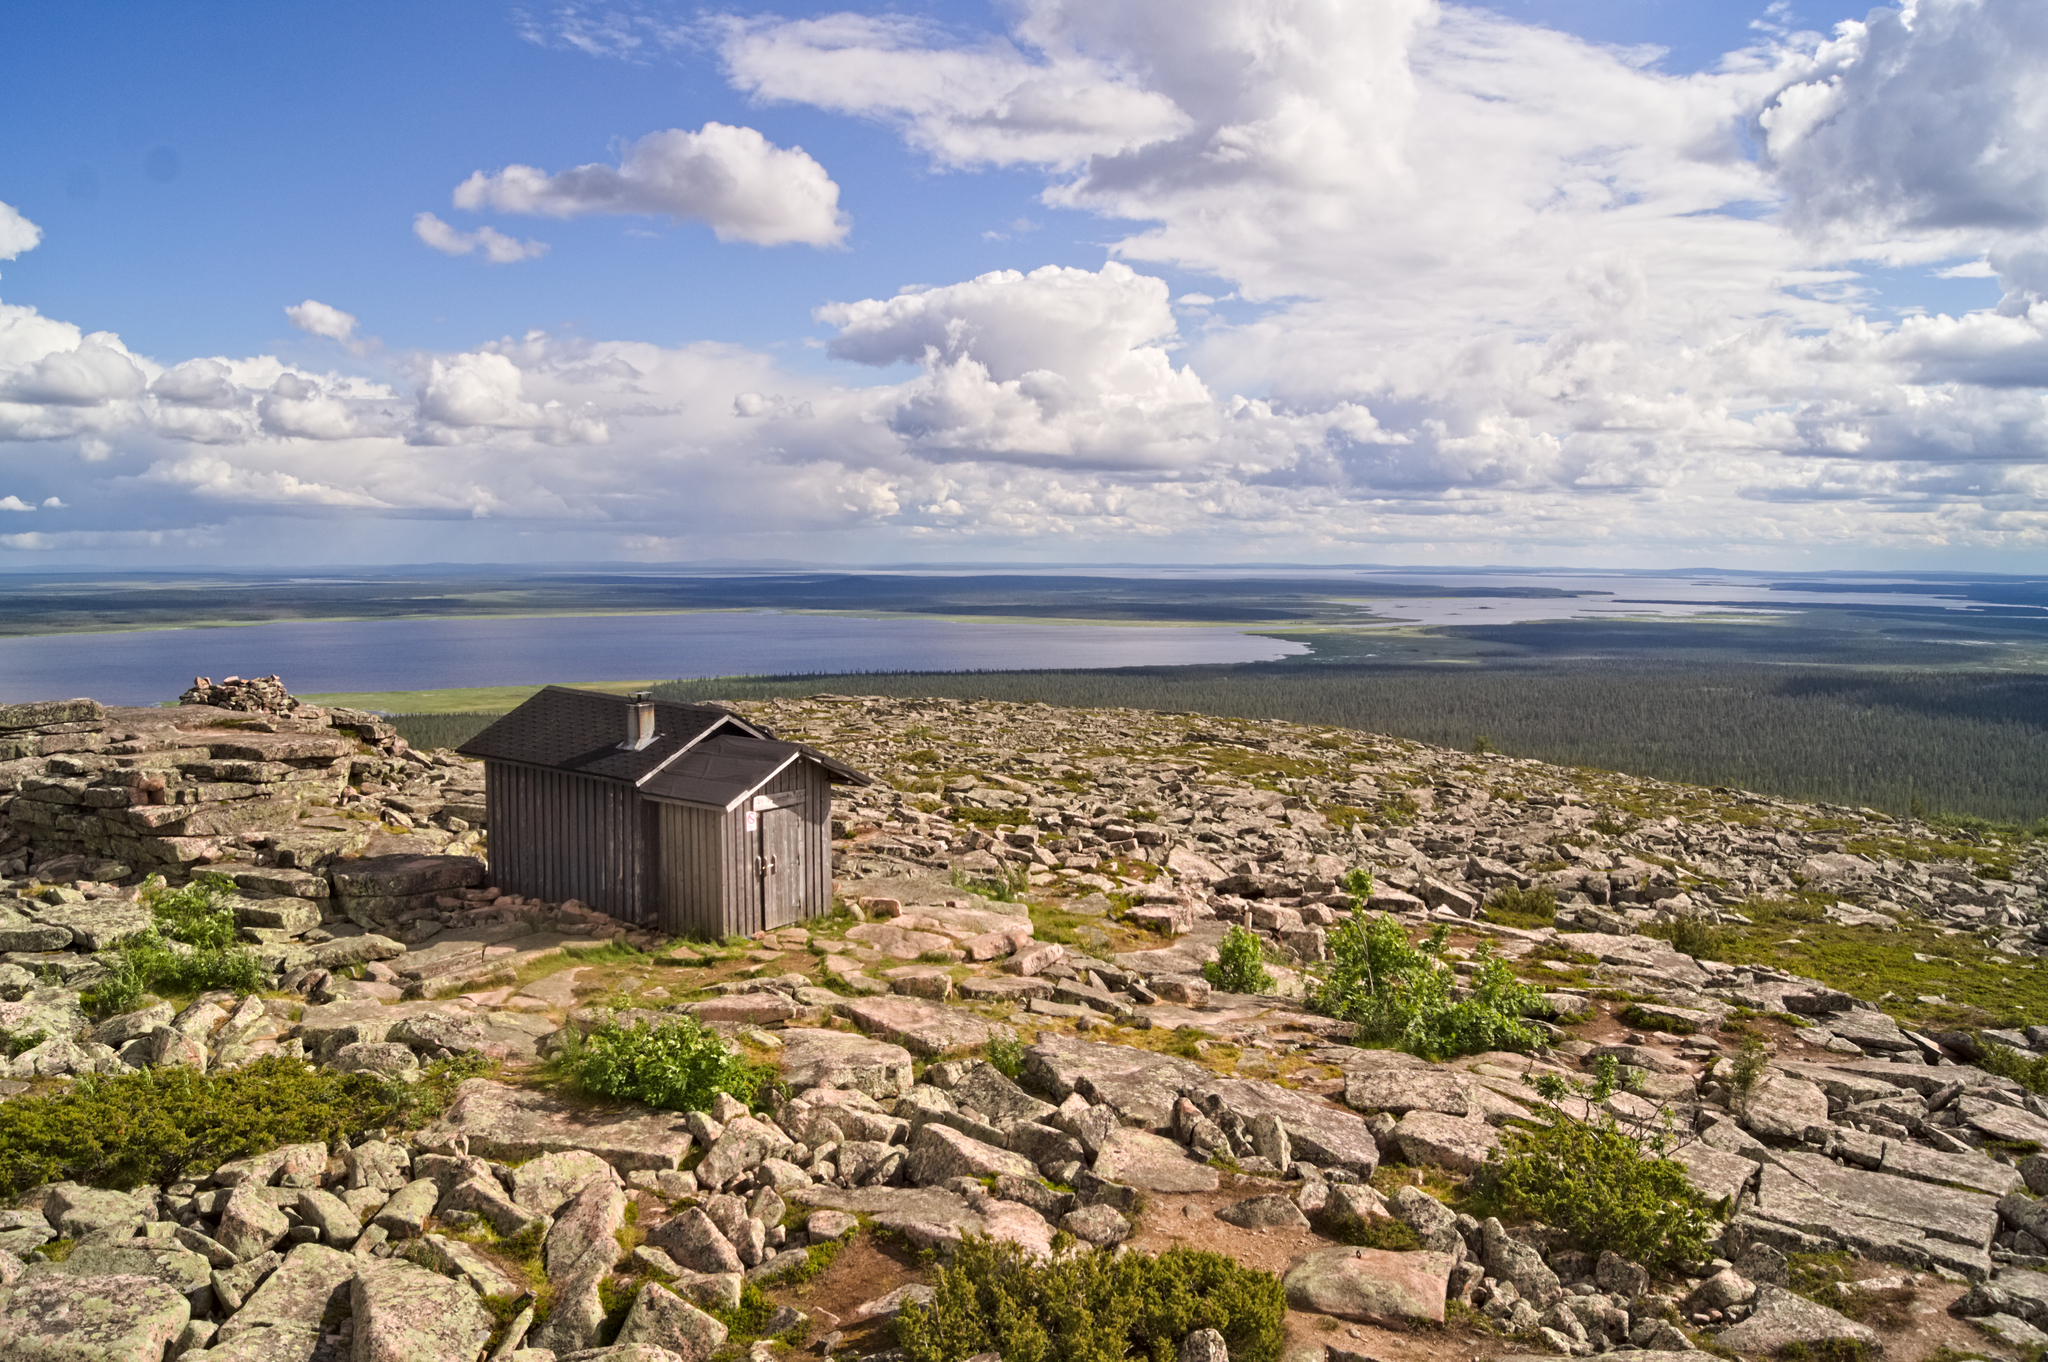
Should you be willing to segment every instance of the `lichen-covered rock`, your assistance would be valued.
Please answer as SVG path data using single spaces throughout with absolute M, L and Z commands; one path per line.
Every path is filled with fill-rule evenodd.
M 470 1287 L 401 1259 L 368 1260 L 360 1266 L 350 1288 L 354 1336 L 352 1362 L 419 1362 L 423 1359 L 474 1359 L 491 1333 L 491 1319 L 474 1290 Z
M 411 1181 L 411 1155 L 403 1145 L 382 1141 L 367 1141 L 342 1154 L 349 1189 L 372 1188 L 394 1193 Z
M 1443 1322 L 1451 1260 L 1447 1255 L 1426 1251 L 1399 1253 L 1371 1249 L 1338 1247 L 1313 1251 L 1291 1261 L 1283 1279 L 1289 1303 L 1295 1309 L 1367 1323 Z
M 569 1150 L 543 1155 L 514 1168 L 510 1179 L 512 1200 L 538 1215 L 552 1216 L 566 1203 L 583 1191 L 593 1179 L 618 1181 L 618 1174 L 602 1159 L 586 1150 Z
M 0 1356 L 11 1362 L 158 1362 L 192 1317 L 187 1296 L 164 1283 L 142 1276 L 75 1277 L 64 1273 L 23 1279 L 0 1289 Z
M 221 1325 L 214 1337 L 214 1346 L 222 1346 L 254 1330 L 286 1330 L 302 1336 L 307 1347 L 316 1342 L 324 1326 L 332 1326 L 348 1313 L 352 1283 L 360 1265 L 356 1257 L 322 1245 L 298 1244 Z
M 588 1271 L 608 1269 L 621 1253 L 616 1236 L 625 1223 L 626 1198 L 621 1185 L 606 1179 L 594 1179 L 561 1208 L 545 1242 L 546 1267 L 550 1277 L 572 1278 Z
M 1715 1340 L 1730 1349 L 1757 1356 L 1779 1354 L 1795 1343 L 1815 1352 L 1842 1341 L 1862 1346 L 1873 1358 L 1884 1356 L 1884 1342 L 1874 1329 L 1784 1288 L 1760 1284 L 1750 1316 L 1737 1325 L 1722 1331 Z
M 1238 1201 L 1219 1209 L 1215 1215 L 1226 1223 L 1244 1228 L 1306 1228 L 1310 1222 L 1293 1201 L 1281 1194 L 1268 1194 Z
M 937 1122 L 929 1122 L 919 1128 L 910 1141 L 905 1169 L 911 1181 L 921 1186 L 939 1185 L 954 1177 L 989 1177 L 1007 1173 L 1028 1176 L 1036 1175 L 1036 1166 L 1025 1157 L 972 1138 Z
M 283 1240 L 291 1228 L 290 1221 L 273 1201 L 259 1194 L 258 1187 L 244 1185 L 233 1188 L 221 1211 L 218 1226 L 213 1238 L 239 1259 L 247 1260 L 273 1248 Z
M 701 1208 L 691 1207 L 675 1217 L 652 1228 L 648 1233 L 647 1242 L 667 1253 L 685 1268 L 695 1272 L 711 1274 L 739 1274 L 744 1267 L 735 1248 Z
M 704 1362 L 727 1339 L 727 1327 L 655 1282 L 643 1285 L 618 1333 L 615 1345 L 649 1345 L 661 1348 L 687 1362 Z

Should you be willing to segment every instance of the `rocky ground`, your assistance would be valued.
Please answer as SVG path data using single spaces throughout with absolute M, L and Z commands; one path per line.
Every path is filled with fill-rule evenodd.
M 1085 1244 L 1213 1247 L 1286 1279 L 1291 1362 L 1721 1349 L 1751 1356 L 1858 1346 L 1912 1360 L 1944 1348 L 2016 1357 L 2048 1341 L 2048 1106 L 2018 1083 L 1973 1065 L 1991 1043 L 2032 1059 L 2048 1030 L 2030 1023 L 2048 867 L 2038 844 L 1845 809 L 1448 751 L 1365 734 L 1193 716 L 831 696 L 734 708 L 886 778 L 834 810 L 841 914 L 746 942 L 672 943 L 574 904 L 526 903 L 485 883 L 480 770 L 445 753 L 413 753 L 372 715 L 296 706 L 265 689 L 207 685 L 180 709 L 106 710 L 87 702 L 0 708 L 0 1011 L 10 1092 L 43 1091 L 76 1075 L 178 1065 L 219 1070 L 274 1052 L 405 1080 L 450 1055 L 489 1061 L 434 1124 L 340 1149 L 294 1145 L 162 1188 L 38 1187 L 0 1220 L 0 1356 L 152 1359 L 199 1349 L 224 1358 L 625 1357 L 886 1353 L 891 1315 L 929 1275 L 920 1255 L 983 1233 L 1047 1254 L 1062 1230 Z M 1669 1118 L 1693 1184 L 1724 1205 L 1715 1259 L 1668 1280 L 1548 1229 L 1467 1215 L 1468 1186 L 1509 1125 L 1538 1113 L 1531 1075 L 1580 1076 L 1607 1057 L 1640 1081 L 1608 1105 L 1635 1120 Z M 1461 970 L 1484 942 L 1545 989 L 1547 1047 L 1436 1063 L 1360 1047 L 1301 1001 L 1335 928 L 1358 910 L 1451 930 Z M 781 1071 L 776 1102 L 678 1113 L 598 1107 L 558 1091 L 542 1064 L 576 1030 L 688 1012 Z M 274 985 L 260 995 L 200 995 L 96 1020 L 80 1004 L 118 939 L 148 924 L 143 875 L 224 874 L 244 937 Z M 1219 992 L 1201 972 L 1233 923 L 1261 933 L 1276 985 L 1263 996 Z M 1550 887 L 1560 907 L 1548 926 L 1485 906 L 1504 889 Z M 1717 929 L 1736 964 L 1686 955 L 1655 935 Z M 782 1312 L 733 1328 L 748 1279 Z M 1362 906 L 1339 883 L 1355 867 L 1376 875 Z M 1018 1082 L 983 1060 L 1020 1041 Z

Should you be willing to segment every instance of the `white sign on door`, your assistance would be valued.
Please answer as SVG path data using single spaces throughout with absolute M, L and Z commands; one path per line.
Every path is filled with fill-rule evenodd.
M 750 833 L 758 832 L 759 828 L 759 812 L 750 809 L 745 812 L 745 830 Z

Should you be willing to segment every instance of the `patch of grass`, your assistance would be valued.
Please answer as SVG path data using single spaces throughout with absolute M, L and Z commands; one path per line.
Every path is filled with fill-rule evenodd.
M 1753 923 L 1724 925 L 1722 959 L 1733 965 L 1763 964 L 1794 972 L 1875 1004 L 1912 1029 L 1963 1029 L 2025 1026 L 2048 1014 L 2048 967 L 2001 955 L 1993 941 L 1967 933 L 1949 935 L 1930 921 L 1907 915 L 1895 931 L 1883 932 L 1826 921 L 1818 902 L 1833 902 L 1832 896 L 1811 895 L 1748 902 L 1740 909 Z M 1919 1003 L 1922 996 L 1943 996 L 1947 1003 Z
M 946 815 L 951 822 L 990 831 L 1001 829 L 1019 829 L 1031 823 L 1032 819 L 1028 810 L 1022 807 L 979 808 L 955 805 Z
M 188 995 L 212 989 L 231 989 L 245 994 L 261 990 L 269 979 L 259 959 L 238 944 L 233 909 L 226 900 L 235 886 L 224 876 L 203 872 L 185 886 L 171 890 L 160 877 L 152 877 L 142 888 L 140 900 L 151 908 L 153 925 L 118 942 L 115 950 L 103 954 L 110 973 L 81 994 L 81 1004 L 94 1016 L 110 1016 L 137 1009 L 151 993 Z
M 1675 950 L 1699 960 L 1720 960 L 1725 949 L 1726 932 L 1696 915 L 1679 915 L 1669 922 L 1644 924 L 1639 930 L 1640 934 L 1669 942 Z
M 1640 1030 L 1654 1031 L 1677 1035 L 1689 1035 L 1697 1032 L 1697 1027 L 1680 1019 L 1661 1017 L 1632 1002 L 1618 1013 L 1619 1020 Z
M 1337 1234 L 1341 1241 L 1355 1246 L 1395 1252 L 1406 1252 L 1420 1249 L 1423 1243 L 1413 1229 L 1404 1222 L 1387 1217 L 1371 1216 L 1344 1226 Z
M 1207 1327 L 1221 1332 L 1233 1362 L 1278 1362 L 1285 1337 L 1286 1299 L 1277 1276 L 1243 1267 L 1221 1254 L 1177 1248 L 1158 1255 L 1097 1251 L 1049 1261 L 1037 1260 L 1016 1245 L 973 1236 L 934 1277 L 935 1297 L 930 1306 L 907 1305 L 897 1319 L 896 1334 L 908 1362 L 950 1362 L 989 1350 L 1009 1362 L 1173 1362 L 1185 1335 Z
M 1990 1073 L 2017 1081 L 2030 1091 L 2037 1093 L 2048 1093 L 2048 1056 L 2027 1058 L 2008 1046 L 1980 1041 L 1982 1054 L 1976 1062 L 1978 1067 Z
M 1813 1343 L 1794 1341 L 1780 1348 L 1777 1355 L 1781 1362 L 1866 1362 L 1876 1355 L 1870 1345 L 1859 1339 L 1837 1338 Z
M 1511 885 L 1498 889 L 1486 899 L 1484 915 L 1487 921 L 1520 928 L 1535 929 L 1554 925 L 1557 904 L 1554 889 L 1546 884 L 1526 889 Z

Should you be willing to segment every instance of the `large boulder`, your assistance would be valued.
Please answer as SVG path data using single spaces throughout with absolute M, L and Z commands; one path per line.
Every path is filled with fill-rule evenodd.
M 1364 1323 L 1393 1324 L 1420 1321 L 1442 1324 L 1452 1260 L 1448 1255 L 1425 1250 L 1401 1253 L 1362 1248 L 1339 1247 L 1312 1251 L 1290 1262 L 1283 1279 L 1289 1305 L 1295 1309 Z
M 233 1188 L 220 1214 L 219 1225 L 213 1237 L 240 1260 L 250 1259 L 276 1246 L 291 1230 L 290 1222 L 276 1203 L 262 1194 L 259 1186 L 244 1185 Z
M 212 1346 L 218 1347 L 254 1330 L 282 1330 L 299 1337 L 309 1349 L 316 1343 L 324 1327 L 336 1324 L 348 1313 L 351 1287 L 360 1262 L 352 1255 L 319 1245 L 303 1244 L 296 1246 L 217 1331 Z
M 568 1102 L 552 1095 L 479 1078 L 464 1081 L 442 1119 L 419 1134 L 419 1144 L 435 1148 L 465 1141 L 471 1155 L 516 1164 L 544 1154 L 578 1149 L 593 1152 L 622 1174 L 641 1169 L 675 1169 L 692 1145 L 684 1116 L 633 1106 L 606 1109 Z
M 914 1084 L 912 1055 L 899 1045 L 851 1033 L 811 1028 L 786 1028 L 777 1034 L 784 1044 L 780 1054 L 783 1080 L 793 1091 L 811 1088 L 844 1089 L 856 1091 L 883 1102 L 907 1092 Z
M 920 1127 L 910 1140 L 906 1172 L 911 1181 L 922 1186 L 938 1185 L 957 1175 L 976 1178 L 1013 1174 L 1027 1177 L 1036 1176 L 1036 1166 L 1026 1157 L 972 1138 L 933 1120 Z
M 351 1296 L 354 1336 L 352 1362 L 418 1362 L 422 1359 L 474 1359 L 491 1334 L 492 1321 L 476 1292 L 469 1286 L 399 1258 L 365 1260 L 352 1281 Z
M 1500 1143 L 1499 1133 L 1485 1121 L 1460 1118 L 1416 1107 L 1403 1116 L 1395 1127 L 1393 1139 L 1407 1163 L 1419 1165 L 1433 1165 L 1469 1176 L 1476 1173 Z
M 580 1193 L 594 1180 L 618 1181 L 618 1175 L 612 1167 L 596 1155 L 584 1150 L 570 1150 L 541 1156 L 513 1169 L 511 1176 L 511 1194 L 514 1201 L 535 1214 L 553 1216 L 562 1206 Z
M 726 1326 L 653 1281 L 643 1285 L 615 1339 L 615 1346 L 651 1345 L 687 1362 L 704 1362 L 729 1336 Z
M 929 1059 L 955 1051 L 978 1048 L 993 1039 L 1014 1037 L 1013 1029 L 957 1008 L 942 1006 L 899 995 L 892 995 L 842 1001 L 837 1009 L 868 1035 L 902 1046 L 911 1053 Z M 950 943 L 940 936 L 938 945 L 926 949 L 939 949 Z
M 1829 1108 L 1826 1093 L 1816 1084 L 1778 1071 L 1769 1071 L 1740 1100 L 1740 1123 L 1747 1130 L 1765 1140 L 1796 1141 L 1804 1139 L 1809 1129 L 1829 1126 Z
M 0 1289 L 0 1356 L 12 1362 L 158 1362 L 191 1320 L 191 1308 L 186 1296 L 173 1287 L 148 1277 L 128 1275 L 91 1277 L 54 1274 L 21 1280 Z
M 571 1278 L 587 1271 L 608 1269 L 620 1257 L 621 1251 L 616 1235 L 625 1225 L 626 1198 L 622 1186 L 608 1179 L 593 1179 L 573 1198 L 560 1208 L 545 1241 L 546 1269 L 551 1278 Z
M 700 1207 L 691 1207 L 669 1220 L 652 1228 L 647 1234 L 647 1243 L 663 1251 L 684 1267 L 694 1272 L 709 1274 L 729 1274 L 742 1272 L 744 1267 L 734 1246 Z
M 1221 1179 L 1216 1168 L 1193 1160 L 1182 1146 L 1172 1140 L 1128 1127 L 1119 1127 L 1108 1135 L 1095 1159 L 1093 1170 L 1102 1179 L 1156 1193 L 1183 1193 L 1215 1191 Z
M 1719 1344 L 1749 1356 L 1777 1355 L 1796 1344 L 1813 1353 L 1844 1342 L 1860 1345 L 1876 1358 L 1884 1356 L 1884 1343 L 1876 1331 L 1820 1304 L 1775 1285 L 1760 1284 L 1750 1316 L 1716 1336 Z
M 1537 1249 L 1511 1236 L 1496 1218 L 1488 1218 L 1481 1227 L 1482 1259 L 1487 1275 L 1513 1285 L 1520 1297 L 1538 1309 L 1544 1309 L 1557 1301 L 1564 1293 L 1558 1277 L 1545 1262 Z

